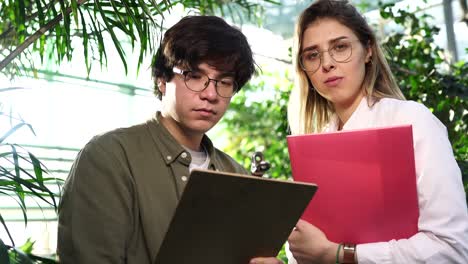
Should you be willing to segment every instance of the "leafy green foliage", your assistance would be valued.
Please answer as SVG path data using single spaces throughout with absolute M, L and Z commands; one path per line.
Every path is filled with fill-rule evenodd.
M 107 56 L 106 49 L 110 42 L 117 51 L 127 72 L 127 58 L 121 42 L 128 41 L 135 50 L 138 45 L 138 71 L 144 57 L 149 51 L 151 55 L 157 46 L 163 26 L 165 17 L 175 5 L 182 5 L 186 8 L 201 14 L 213 14 L 217 13 L 242 18 L 241 14 L 247 13 L 249 18 L 260 15 L 261 5 L 251 0 L 184 0 L 180 1 L 158 0 L 28 0 L 8 0 L 0 2 L 0 71 L 11 76 L 18 73 L 20 66 L 27 68 L 33 67 L 32 60 L 34 54 L 39 55 L 42 62 L 45 57 L 59 64 L 65 59 L 71 61 L 74 41 L 80 41 L 83 46 L 83 52 L 85 64 L 89 75 L 93 60 L 98 60 L 101 66 L 107 64 Z M 275 3 L 272 0 L 261 1 Z
M 22 211 L 25 224 L 28 222 L 26 197 L 34 197 L 57 209 L 56 193 L 52 192 L 46 185 L 48 183 L 54 183 L 59 184 L 59 180 L 52 177 L 47 177 L 47 170 L 43 164 L 30 152 L 18 145 L 9 143 L 6 140 L 22 128 L 28 128 L 33 133 L 32 127 L 23 120 L 15 116 L 9 111 L 4 111 L 0 102 L 0 122 L 6 119 L 12 127 L 4 132 L 0 131 L 0 150 L 0 195 L 16 200 Z M 20 248 L 15 248 L 15 242 L 2 215 L 0 214 L 1 229 L 4 229 L 9 237 L 12 246 L 6 245 L 0 239 L 0 257 L 1 263 L 32 263 L 31 259 L 36 257 L 31 253 L 33 242 L 29 241 Z M 5 93 L 13 89 L 0 89 L 0 93 Z M 52 263 L 50 262 L 40 262 L 39 263 Z
M 229 153 L 246 168 L 250 168 L 251 156 L 255 151 L 262 151 L 266 160 L 272 165 L 266 176 L 273 178 L 286 179 L 290 177 L 291 172 L 288 152 L 285 139 L 288 133 L 287 114 L 287 104 L 290 91 L 292 87 L 286 72 L 282 73 L 265 73 L 259 78 L 257 83 L 252 82 L 235 95 L 228 110 L 221 124 L 225 126 L 225 131 L 229 131 L 229 144 L 225 150 Z
M 42 257 L 37 256 L 31 253 L 34 243 L 29 238 L 24 245 L 18 248 L 13 247 L 4 245 L 0 239 L 0 252 L 3 251 L 7 253 L 8 259 L 0 259 L 4 261 L 0 263 L 10 264 L 57 264 L 58 262 L 53 259 Z
M 380 12 L 382 17 L 393 21 L 404 30 L 394 31 L 383 40 L 383 45 L 389 49 L 389 54 L 387 58 L 403 92 L 407 99 L 417 101 L 426 105 L 447 128 L 448 134 L 453 147 L 455 157 L 462 171 L 466 191 L 468 191 L 468 100 L 468 63 L 464 60 L 452 65 L 447 63 L 448 59 L 443 50 L 434 43 L 434 37 L 440 29 L 427 23 L 430 17 L 426 15 L 418 16 L 403 10 L 392 11 L 393 3 L 381 6 Z

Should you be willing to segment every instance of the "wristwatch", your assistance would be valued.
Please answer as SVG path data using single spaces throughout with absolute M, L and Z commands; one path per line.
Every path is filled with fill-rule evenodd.
M 352 264 L 356 263 L 355 260 L 356 249 L 356 245 L 354 244 L 344 244 L 343 247 L 343 253 L 344 251 L 343 257 L 343 261 L 340 263 L 347 264 Z

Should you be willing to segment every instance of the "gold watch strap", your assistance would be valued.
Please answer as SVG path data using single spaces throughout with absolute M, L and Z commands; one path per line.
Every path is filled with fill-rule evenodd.
M 342 263 L 345 264 L 352 264 L 356 263 L 355 260 L 356 249 L 356 245 L 354 244 L 344 244 L 343 246 L 343 250 L 344 254 L 343 255 L 343 259 Z

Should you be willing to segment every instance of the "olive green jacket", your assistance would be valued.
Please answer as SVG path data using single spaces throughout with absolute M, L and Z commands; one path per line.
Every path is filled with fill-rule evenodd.
M 134 263 L 139 264 L 154 263 L 157 254 L 189 175 L 190 154 L 184 149 L 158 121 L 159 114 L 155 118 L 139 125 L 112 131 L 94 138 L 81 150 L 76 159 L 64 187 L 59 209 L 58 243 L 57 250 L 61 263 L 100 264 L 113 263 Z M 248 173 L 230 157 L 214 147 L 208 137 L 204 136 L 202 143 L 207 148 L 211 161 L 209 169 L 231 172 Z

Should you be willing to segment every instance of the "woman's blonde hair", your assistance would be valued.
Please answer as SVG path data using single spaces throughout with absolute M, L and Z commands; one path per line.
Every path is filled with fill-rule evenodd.
M 404 100 L 404 96 L 398 86 L 373 31 L 364 18 L 356 9 L 356 8 L 345 0 L 318 0 L 303 11 L 299 18 L 296 26 L 293 61 L 296 72 L 296 83 L 291 93 L 288 108 L 288 119 L 291 131 L 294 134 L 314 133 L 321 132 L 324 126 L 330 121 L 330 117 L 334 110 L 332 104 L 315 91 L 314 87 L 301 67 L 299 62 L 302 48 L 302 41 L 304 33 L 308 26 L 320 19 L 333 19 L 352 30 L 359 40 L 363 47 L 370 47 L 372 51 L 372 55 L 369 62 L 366 65 L 366 71 L 362 87 L 366 95 L 369 104 L 381 98 L 394 98 Z

